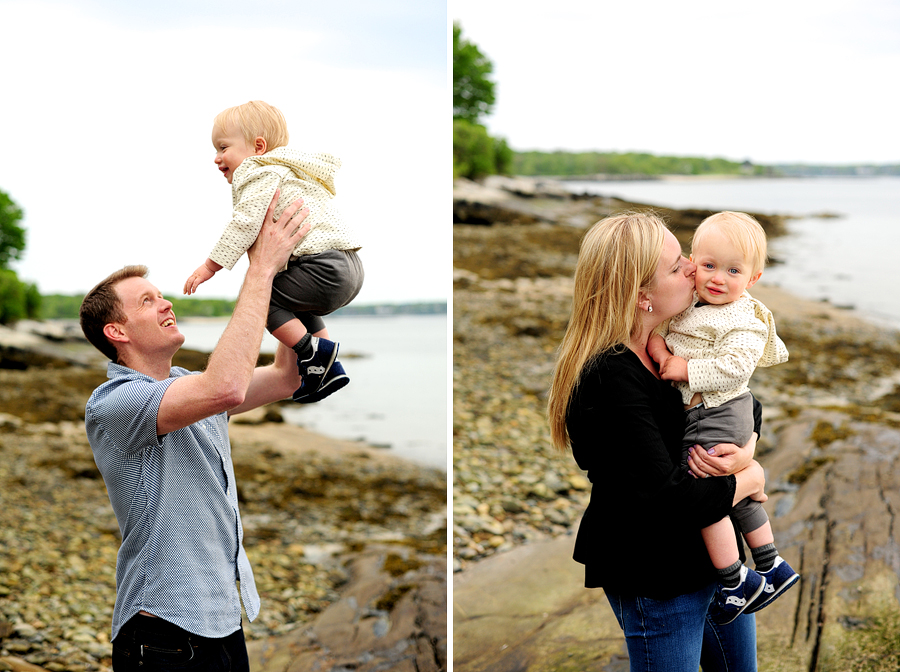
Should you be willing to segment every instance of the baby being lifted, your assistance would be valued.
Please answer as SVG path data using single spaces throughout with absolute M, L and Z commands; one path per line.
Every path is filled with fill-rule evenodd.
M 347 304 L 355 298 L 363 283 L 364 271 L 357 253 L 360 243 L 343 219 L 334 204 L 335 189 L 334 176 L 341 164 L 339 159 L 328 154 L 303 152 L 287 147 L 288 131 L 284 118 L 278 109 L 261 101 L 251 101 L 221 112 L 213 122 L 212 139 L 216 152 L 214 163 L 232 187 L 233 212 L 231 220 L 207 259 L 191 275 L 184 285 L 184 294 L 191 294 L 223 268 L 230 269 L 255 241 L 275 191 L 281 192 L 274 212 L 276 219 L 289 204 L 301 197 L 309 211 L 310 231 L 298 244 L 288 264 L 274 279 L 266 327 L 273 336 L 296 353 L 302 380 L 292 399 L 299 403 L 314 403 L 344 387 L 350 381 L 337 358 L 339 344 L 330 340 L 322 317 Z

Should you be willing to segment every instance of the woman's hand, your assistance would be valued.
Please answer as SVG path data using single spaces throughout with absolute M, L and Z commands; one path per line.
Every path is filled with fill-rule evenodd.
M 739 447 L 733 444 L 718 444 L 707 451 L 697 444 L 689 450 L 688 463 L 690 471 L 695 477 L 702 478 L 709 476 L 721 476 L 736 473 L 744 469 L 750 464 L 754 457 L 757 440 L 757 436 L 754 432 L 746 446 Z

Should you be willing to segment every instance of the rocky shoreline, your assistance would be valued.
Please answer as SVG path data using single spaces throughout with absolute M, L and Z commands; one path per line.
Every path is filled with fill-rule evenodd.
M 233 419 L 230 431 L 247 548 L 263 604 L 259 619 L 244 625 L 254 670 L 385 669 L 393 667 L 426 670 L 445 669 L 447 656 L 446 473 L 416 465 L 356 442 L 332 440 L 282 422 L 278 405 Z M 84 404 L 95 386 L 106 379 L 105 367 L 83 341 L 58 334 L 40 335 L 4 329 L 0 332 L 0 600 L 0 671 L 106 671 L 112 666 L 109 634 L 115 590 L 115 557 L 120 542 L 119 531 L 84 432 Z M 195 370 L 205 365 L 206 354 L 182 350 L 175 363 Z
M 873 655 L 867 638 L 900 613 L 900 534 L 890 522 L 900 503 L 900 479 L 893 468 L 900 457 L 900 346 L 896 333 L 871 325 L 852 313 L 823 303 L 803 301 L 763 282 L 752 291 L 771 308 L 792 356 L 787 364 L 757 371 L 750 386 L 765 407 L 764 433 L 756 454 L 768 471 L 769 512 L 781 551 L 803 575 L 802 585 L 759 616 L 760 670 L 881 669 L 852 666 L 848 661 Z M 552 451 L 545 415 L 546 398 L 556 350 L 569 315 L 572 277 L 579 241 L 587 226 L 613 211 L 647 207 L 607 197 L 568 197 L 538 183 L 497 178 L 484 185 L 458 182 L 454 191 L 453 568 L 463 579 L 468 570 L 530 544 L 571 535 L 588 500 L 590 484 L 571 458 Z M 470 655 L 486 626 L 467 628 L 465 618 L 454 616 L 454 631 L 467 633 L 465 648 L 455 648 L 454 663 L 460 670 L 517 669 L 569 669 L 547 655 L 547 632 L 522 630 L 517 653 Z M 623 641 L 613 626 L 608 643 L 581 642 L 573 629 L 561 650 L 569 661 L 580 643 L 594 648 L 586 656 L 598 669 L 622 659 Z M 683 244 L 688 241 L 695 225 L 711 212 L 654 209 L 662 212 Z M 759 217 L 771 237 L 783 231 L 784 218 Z M 541 638 L 542 655 L 529 660 L 528 647 Z M 613 617 L 598 605 L 591 618 Z M 497 619 L 509 611 L 496 604 Z

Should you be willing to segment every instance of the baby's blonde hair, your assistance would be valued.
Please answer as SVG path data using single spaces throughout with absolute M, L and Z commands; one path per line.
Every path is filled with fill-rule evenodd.
M 240 131 L 245 141 L 250 145 L 258 137 L 262 137 L 266 142 L 268 151 L 288 144 L 289 138 L 286 122 L 283 115 L 277 108 L 262 101 L 249 101 L 247 103 L 229 108 L 219 113 L 214 120 L 214 127 L 225 130 L 233 123 Z
M 705 234 L 711 230 L 717 230 L 724 234 L 735 247 L 740 250 L 744 257 L 752 265 L 752 274 L 761 272 L 764 268 L 767 257 L 767 241 L 765 232 L 759 223 L 751 216 L 745 213 L 729 211 L 723 211 L 707 217 L 696 229 L 692 239 L 692 252 L 702 240 Z

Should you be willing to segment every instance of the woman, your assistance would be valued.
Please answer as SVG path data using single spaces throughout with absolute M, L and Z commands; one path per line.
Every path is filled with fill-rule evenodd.
M 761 415 L 755 402 L 756 434 L 746 447 L 717 445 L 714 457 L 695 450 L 688 464 L 695 479 L 678 468 L 684 427 L 684 412 L 680 395 L 668 382 L 662 381 L 646 348 L 650 333 L 664 321 L 688 307 L 694 291 L 694 265 L 682 256 L 679 242 L 658 217 L 647 213 L 630 213 L 606 218 L 590 229 L 582 243 L 575 275 L 573 313 L 561 346 L 550 395 L 548 412 L 554 446 L 563 451 L 570 447 L 577 462 L 593 483 L 591 499 L 578 531 L 574 558 L 585 566 L 585 587 L 602 587 L 625 634 L 632 670 L 683 671 L 756 670 L 755 616 L 744 614 L 727 626 L 717 626 L 705 617 L 716 587 L 716 573 L 702 541 L 700 529 L 723 518 L 734 504 L 747 496 L 765 502 L 763 469 L 752 458 Z

